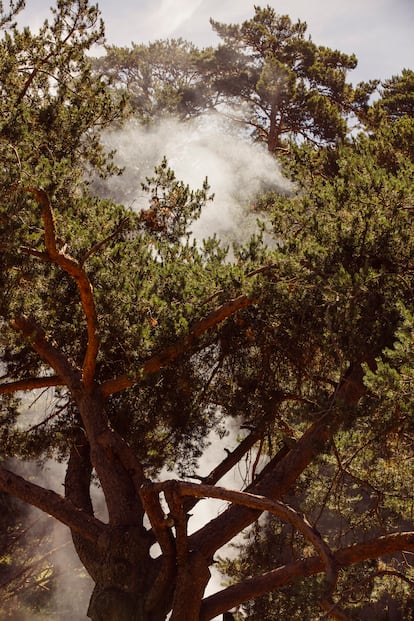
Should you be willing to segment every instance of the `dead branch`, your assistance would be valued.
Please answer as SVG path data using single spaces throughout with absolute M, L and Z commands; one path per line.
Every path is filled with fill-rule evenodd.
M 27 434 L 31 433 L 35 431 L 46 424 L 51 420 L 58 416 L 69 406 L 66 402 L 64 405 L 60 407 L 51 414 L 38 423 L 34 425 L 27 429 Z
M 215 467 L 209 474 L 204 477 L 200 477 L 201 482 L 207 485 L 214 485 L 237 464 L 238 464 L 243 457 L 263 436 L 264 431 L 267 425 L 274 420 L 277 412 L 273 406 L 270 410 L 241 442 L 237 446 L 233 451 L 227 453 L 226 458 Z M 279 406 L 283 401 L 291 399 L 291 395 L 287 395 L 279 394 L 274 406 Z M 186 503 L 186 507 L 193 506 L 194 503 L 190 505 Z
M 320 452 L 331 438 L 341 421 L 341 417 L 335 414 L 334 404 L 338 402 L 343 405 L 354 406 L 363 394 L 365 389 L 363 382 L 363 371 L 360 363 L 355 363 L 349 369 L 336 389 L 332 398 L 332 406 L 317 419 L 297 441 L 295 446 L 286 451 L 281 458 L 278 453 L 264 468 L 258 480 L 248 489 L 251 493 L 274 499 L 281 498 L 287 493 L 298 477 Z M 192 546 L 206 555 L 212 554 L 258 518 L 258 512 L 248 506 L 237 506 L 233 505 L 190 536 Z
M 172 480 L 153 484 L 154 490 L 168 494 L 172 490 L 177 495 L 204 498 L 215 498 L 261 511 L 266 511 L 289 523 L 301 533 L 306 540 L 310 542 L 319 554 L 326 567 L 327 579 L 329 583 L 336 583 L 337 572 L 333 560 L 333 556 L 328 546 L 324 541 L 317 530 L 309 523 L 305 516 L 301 516 L 298 512 L 288 505 L 280 501 L 271 500 L 265 497 L 243 492 L 226 489 L 222 487 Z

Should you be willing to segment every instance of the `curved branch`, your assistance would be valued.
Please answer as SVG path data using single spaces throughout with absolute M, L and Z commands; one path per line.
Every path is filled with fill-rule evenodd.
M 327 580 L 329 584 L 336 584 L 337 572 L 332 554 L 330 549 L 317 530 L 311 526 L 305 516 L 301 516 L 296 510 L 284 503 L 248 493 L 226 489 L 222 487 L 191 483 L 172 480 L 153 484 L 154 491 L 167 493 L 171 489 L 182 496 L 187 496 L 201 498 L 215 498 L 261 511 L 266 511 L 289 523 L 301 533 L 305 539 L 311 543 L 318 553 L 324 564 L 326 569 Z
M 204 599 L 200 616 L 200 621 L 207 621 L 241 603 L 260 596 L 302 579 L 319 573 L 324 570 L 324 565 L 320 557 L 313 557 L 285 565 L 260 575 L 242 581 Z M 374 559 L 404 551 L 414 551 L 414 532 L 405 532 L 385 535 L 363 543 L 353 545 L 337 551 L 334 555 L 334 560 L 339 568 L 344 568 L 370 559 Z
M 42 208 L 42 217 L 44 229 L 44 235 L 46 250 L 51 260 L 58 265 L 76 282 L 79 292 L 82 306 L 87 326 L 87 346 L 83 363 L 82 377 L 84 385 L 89 388 L 92 385 L 94 377 L 96 365 L 96 359 L 99 347 L 98 326 L 97 316 L 92 286 L 88 277 L 82 266 L 72 257 L 58 250 L 56 240 L 56 231 L 54 215 L 50 203 L 49 199 L 45 191 L 31 187 L 26 190 L 33 195 Z
M 106 528 L 104 523 L 82 510 L 77 508 L 74 504 L 53 491 L 44 488 L 28 481 L 22 477 L 0 466 L 0 489 L 15 496 L 47 513 L 66 525 L 72 530 L 78 533 L 90 541 L 97 544 L 100 537 Z
M 60 376 L 50 376 L 35 378 L 27 378 L 6 383 L 0 384 L 0 395 L 12 394 L 21 391 L 26 391 L 35 389 L 39 389 L 58 386 L 64 384 Z
M 33 321 L 23 316 L 19 316 L 14 318 L 11 322 L 11 326 L 16 330 L 20 331 L 31 346 L 39 355 L 41 359 L 50 365 L 61 379 L 61 383 L 65 383 L 69 387 L 75 387 L 78 381 L 77 372 L 73 368 L 66 357 L 53 345 L 49 342 L 43 329 Z
M 168 346 L 159 353 L 149 358 L 133 376 L 126 374 L 103 383 L 101 388 L 104 396 L 107 397 L 132 386 L 158 371 L 186 351 L 190 350 L 200 336 L 223 321 L 227 318 L 243 308 L 253 304 L 255 300 L 244 295 L 242 295 L 234 299 L 228 301 L 210 313 L 203 319 L 195 323 L 187 334 L 180 338 L 174 343 Z
M 329 409 L 315 421 L 281 460 L 278 454 L 267 464 L 260 475 L 259 480 L 249 488 L 249 492 L 274 499 L 283 497 L 289 490 L 303 471 L 321 451 L 340 425 L 341 417 L 335 414 L 335 408 Z M 198 549 L 207 555 L 212 554 L 218 549 L 227 543 L 242 530 L 257 519 L 259 513 L 251 508 L 244 506 L 232 506 L 190 536 L 193 547 Z M 338 386 L 331 400 L 332 407 L 336 402 L 349 407 L 357 404 L 365 389 L 363 382 L 363 372 L 360 362 L 351 366 Z

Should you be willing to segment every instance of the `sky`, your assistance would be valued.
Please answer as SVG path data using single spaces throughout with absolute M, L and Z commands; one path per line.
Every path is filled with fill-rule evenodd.
M 413 34 L 414 12 L 414 0 L 272 0 L 265 2 L 242 0 L 98 0 L 106 28 L 107 41 L 111 44 L 127 47 L 131 42 L 142 43 L 162 38 L 173 38 L 182 37 L 200 46 L 214 45 L 217 41 L 209 23 L 209 18 L 226 23 L 239 23 L 254 15 L 254 3 L 264 7 L 268 4 L 281 14 L 287 14 L 294 20 L 300 19 L 308 24 L 308 32 L 315 43 L 332 47 L 346 53 L 355 53 L 359 61 L 358 68 L 352 72 L 351 82 L 356 82 L 373 78 L 385 79 L 397 74 L 405 67 L 414 68 L 414 39 Z M 26 0 L 26 8 L 19 20 L 36 28 L 47 15 L 53 0 Z

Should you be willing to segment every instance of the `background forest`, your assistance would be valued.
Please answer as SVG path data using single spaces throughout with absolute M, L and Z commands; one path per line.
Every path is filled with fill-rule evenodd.
M 179 38 L 121 47 L 106 45 L 98 8 L 84 0 L 59 0 L 39 33 L 14 25 L 24 3 L 19 0 L 1 8 L 0 73 L 1 122 L 0 279 L 0 617 L 6 619 L 73 619 L 157 621 L 226 618 L 258 620 L 376 619 L 383 621 L 414 619 L 413 431 L 414 421 L 414 234 L 414 71 L 409 68 L 387 79 L 352 84 L 357 57 L 314 43 L 305 23 L 276 13 L 272 7 L 254 7 L 251 18 L 240 24 L 210 23 L 221 42 L 205 49 Z M 209 588 L 210 571 L 219 567 L 222 585 Z M 189 188 L 186 174 L 199 181 Z

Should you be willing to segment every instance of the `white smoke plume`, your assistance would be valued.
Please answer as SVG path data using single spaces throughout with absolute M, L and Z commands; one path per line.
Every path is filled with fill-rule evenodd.
M 247 140 L 239 123 L 217 113 L 210 113 L 184 123 L 174 119 L 163 120 L 148 129 L 132 121 L 121 130 L 108 132 L 104 140 L 108 148 L 116 149 L 116 163 L 125 169 L 123 175 L 109 180 L 106 186 L 99 188 L 101 193 L 137 210 L 148 207 L 148 195 L 141 189 L 141 183 L 154 172 L 154 167 L 160 164 L 164 155 L 178 178 L 195 190 L 201 187 L 206 176 L 215 200 L 208 202 L 200 218 L 193 226 L 193 234 L 199 240 L 216 233 L 223 242 L 245 242 L 250 236 L 256 227 L 256 216 L 250 206 L 259 192 L 270 189 L 285 193 L 290 190 L 290 184 L 282 175 L 276 161 L 261 144 L 253 144 Z

